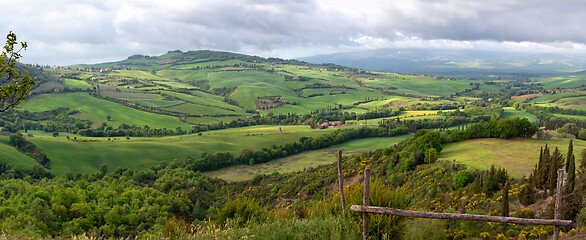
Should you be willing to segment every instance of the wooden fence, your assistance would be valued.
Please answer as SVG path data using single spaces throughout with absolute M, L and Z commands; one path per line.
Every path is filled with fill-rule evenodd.
M 369 227 L 369 214 L 385 214 L 409 217 L 441 219 L 466 220 L 490 222 L 512 223 L 517 224 L 540 225 L 554 225 L 554 231 L 553 240 L 559 240 L 559 226 L 575 226 L 575 222 L 568 220 L 561 220 L 561 213 L 562 203 L 561 205 L 564 169 L 558 169 L 558 178 L 556 195 L 555 212 L 554 219 L 533 219 L 509 217 L 505 217 L 467 214 L 447 213 L 441 213 L 414 211 L 380 207 L 370 206 L 369 196 L 370 190 L 370 168 L 364 170 L 364 182 L 363 205 L 352 205 L 350 209 L 355 212 L 361 212 L 363 215 L 363 240 L 368 239 Z M 342 208 L 344 209 L 343 185 L 343 177 L 341 169 L 341 149 L 338 153 L 338 168 L 341 198 L 342 202 Z

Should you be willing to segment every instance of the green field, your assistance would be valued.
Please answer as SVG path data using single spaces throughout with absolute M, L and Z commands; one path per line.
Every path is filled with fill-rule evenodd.
M 132 137 L 128 141 L 124 137 L 112 138 L 110 142 L 107 138 L 91 138 L 62 132 L 58 137 L 54 137 L 50 134 L 40 131 L 29 131 L 35 136 L 27 139 L 43 150 L 51 161 L 52 171 L 59 176 L 68 172 L 79 173 L 92 173 L 97 171 L 101 165 L 106 165 L 110 170 L 119 167 L 124 167 L 132 169 L 144 169 L 164 161 L 170 162 L 176 160 L 183 161 L 188 156 L 198 157 L 203 153 L 230 152 L 236 156 L 245 148 L 250 149 L 257 149 L 274 145 L 280 145 L 287 142 L 297 141 L 302 136 L 316 136 L 336 129 L 333 128 L 320 130 L 312 129 L 306 126 L 252 126 L 253 127 L 236 128 L 204 132 L 202 136 L 196 134 L 165 137 Z M 67 141 L 66 136 L 72 138 L 101 140 L 94 142 Z M 279 127 L 281 127 L 283 134 L 278 133 Z
M 269 174 L 274 172 L 285 173 L 300 171 L 307 168 L 315 167 L 334 163 L 337 159 L 337 153 L 338 149 L 343 149 L 343 155 L 347 156 L 365 151 L 370 151 L 380 148 L 389 147 L 413 136 L 411 134 L 401 135 L 401 136 L 386 138 L 374 138 L 353 140 L 325 149 L 310 151 L 271 161 L 267 163 L 258 164 L 251 166 L 246 165 L 234 166 L 214 171 L 206 172 L 205 175 L 216 178 L 219 178 L 228 181 L 243 181 L 252 179 L 257 174 Z
M 575 88 L 580 86 L 584 84 L 586 77 L 583 72 L 579 72 L 579 73 L 553 77 L 542 78 L 538 78 L 533 81 L 543 84 L 544 89 L 554 89 Z
M 50 70 L 56 75 L 62 74 L 62 82 L 47 82 L 39 90 L 51 90 L 65 86 L 71 88 L 92 89 L 91 83 L 100 87 L 100 96 L 125 100 L 144 107 L 171 111 L 189 116 L 182 123 L 179 118 L 139 111 L 116 103 L 93 97 L 86 93 L 48 94 L 35 95 L 26 103 L 21 104 L 23 109 L 36 112 L 65 107 L 79 111 L 74 117 L 92 121 L 92 127 L 99 127 L 109 114 L 113 119 L 107 124 L 116 127 L 123 123 L 154 128 L 189 129 L 190 124 L 213 124 L 221 121 L 225 123 L 252 115 L 249 110 L 256 110 L 255 102 L 259 97 L 280 96 L 289 103 L 277 108 L 258 110 L 262 114 L 307 114 L 314 110 L 344 105 L 344 112 L 362 112 L 387 105 L 394 107 L 407 106 L 419 103 L 449 104 L 483 100 L 478 97 L 459 96 L 451 97 L 455 93 L 474 88 L 477 83 L 481 88 L 473 93 L 496 93 L 506 87 L 507 80 L 503 80 L 497 85 L 487 85 L 473 77 L 460 80 L 451 80 L 441 77 L 387 73 L 362 73 L 344 68 L 328 69 L 319 65 L 290 65 L 271 62 L 244 61 L 236 55 L 196 51 L 188 53 L 173 52 L 157 57 L 142 58 L 102 64 L 72 66 L 97 69 L 104 68 L 118 69 L 108 73 Z M 301 136 L 314 136 L 331 130 L 314 130 L 304 126 L 281 126 L 286 134 L 276 134 L 278 126 L 258 126 L 252 127 L 203 132 L 203 136 L 190 135 L 156 138 L 144 138 L 118 139 L 113 142 L 101 137 L 99 142 L 75 142 L 66 140 L 65 136 L 82 137 L 65 133 L 56 138 L 38 131 L 31 140 L 46 151 L 54 166 L 53 171 L 59 175 L 69 172 L 95 172 L 102 165 L 106 165 L 111 169 L 120 166 L 136 169 L 143 169 L 164 161 L 183 160 L 187 155 L 198 156 L 204 152 L 229 151 L 238 155 L 243 148 L 258 148 L 296 140 Z M 304 167 L 318 165 L 329 162 L 331 148 L 291 157 L 299 160 L 283 159 L 274 161 L 277 167 L 272 167 L 273 162 L 257 165 L 266 173 L 273 171 L 298 171 Z M 562 93 L 550 94 L 532 99 L 529 103 L 546 104 L 577 109 L 585 109 L 583 92 L 566 90 Z M 531 80 L 544 84 L 547 89 L 573 87 L 583 84 L 583 72 L 554 77 L 542 77 Z M 334 148 L 344 148 L 346 152 L 364 151 L 387 146 L 401 137 L 391 141 L 376 138 L 351 141 Z M 439 119 L 445 117 L 436 115 L 437 111 L 404 111 L 399 118 L 406 119 Z M 539 121 L 534 115 L 512 108 L 504 108 L 503 118 L 524 117 L 533 122 Z M 474 67 L 483 68 L 490 66 L 474 63 L 463 63 L 458 67 L 467 68 Z M 431 101 L 420 96 L 442 96 L 447 98 Z M 233 170 L 230 174 L 250 177 L 258 172 L 243 174 Z M 369 119 L 366 124 L 375 125 L 382 119 Z M 364 121 L 347 121 L 356 124 L 364 124 Z M 578 116 L 558 115 L 562 117 L 583 118 Z M 20 167 L 31 166 L 25 160 Z
M 542 140 L 517 138 L 511 140 L 499 139 L 477 139 L 464 141 L 445 145 L 440 157 L 445 161 L 450 161 L 455 160 L 456 163 L 463 164 L 471 168 L 487 170 L 493 165 L 500 167 L 505 168 L 510 175 L 516 178 L 529 175 L 532 171 L 539 160 L 540 148 L 547 144 L 552 152 L 557 146 L 565 157 L 569 143 L 569 139 L 555 140 Z M 578 162 L 580 159 L 580 152 L 586 148 L 586 141 L 578 140 L 574 139 L 574 153 Z
M 393 87 L 398 89 L 392 91 L 428 96 L 448 96 L 453 93 L 465 90 L 472 87 L 470 85 L 471 81 L 462 80 L 454 81 L 456 80 L 436 79 L 431 77 L 390 74 L 383 74 L 376 76 L 374 80 L 370 80 L 366 79 L 362 80 L 367 87 L 384 88 L 388 88 Z
M 579 98 L 584 95 L 584 93 L 574 92 L 561 92 L 563 93 L 549 94 L 548 94 L 530 99 L 528 102 L 531 103 L 543 104 L 544 103 L 561 103 L 565 102 L 572 101 L 574 97 L 578 97 Z
M 204 116 L 202 117 L 187 117 L 185 121 L 189 123 L 196 124 L 215 124 L 220 122 L 228 123 L 234 120 L 237 120 L 243 118 L 241 117 L 208 117 Z
M 124 99 L 130 102 L 132 102 L 142 106 L 156 108 L 164 108 L 177 105 L 184 103 L 184 101 L 176 101 L 178 100 L 173 101 L 158 99 Z
M 152 128 L 161 128 L 174 129 L 181 126 L 184 129 L 189 129 L 190 125 L 179 121 L 178 119 L 174 117 L 145 112 L 127 107 L 108 101 L 96 98 L 91 96 L 86 93 L 68 93 L 66 94 L 49 94 L 35 95 L 26 102 L 21 104 L 22 109 L 34 112 L 38 112 L 50 110 L 60 107 L 65 107 L 76 110 L 85 115 L 89 116 L 88 119 L 96 118 L 102 121 L 106 120 L 106 116 L 111 115 L 112 121 L 108 122 L 108 125 L 116 127 L 123 123 L 141 126 L 147 125 Z
M 567 118 L 581 120 L 586 120 L 586 116 L 571 115 L 559 114 L 554 114 L 554 116 L 562 118 Z
M 516 118 L 514 117 L 527 118 L 530 122 L 534 123 L 538 123 L 540 121 L 539 120 L 536 116 L 532 114 L 522 110 L 518 110 L 512 107 L 503 107 L 504 111 L 502 117 L 505 118 Z
M 89 89 L 93 89 L 93 87 L 89 84 L 85 82 L 80 80 L 64 78 L 63 80 L 62 78 L 62 84 L 69 88 L 76 89 L 80 89 L 84 90 Z

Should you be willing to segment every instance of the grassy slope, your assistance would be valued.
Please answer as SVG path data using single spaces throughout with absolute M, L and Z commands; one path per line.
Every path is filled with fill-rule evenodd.
M 34 112 L 46 111 L 60 107 L 66 107 L 72 109 L 77 110 L 83 114 L 95 118 L 105 120 L 107 115 L 112 116 L 112 121 L 108 122 L 108 125 L 115 127 L 119 126 L 121 123 L 132 124 L 139 126 L 149 125 L 152 128 L 163 128 L 174 129 L 179 126 L 184 129 L 188 129 L 190 125 L 179 121 L 178 119 L 174 117 L 144 112 L 90 96 L 86 93 L 70 93 L 68 94 L 45 94 L 33 96 L 28 102 L 21 104 L 22 109 Z
M 447 96 L 457 91 L 463 91 L 464 89 L 471 88 L 470 81 L 466 81 L 462 80 L 456 81 L 441 79 L 435 79 L 430 77 L 401 75 L 395 74 L 382 74 L 381 76 L 377 76 L 374 80 L 369 80 L 367 79 L 363 80 L 365 85 L 369 87 L 394 87 L 399 90 L 392 90 L 392 91 L 404 93 L 408 93 L 427 96 Z
M 520 138 L 511 140 L 497 139 L 479 139 L 471 140 L 445 145 L 440 157 L 447 161 L 455 160 L 455 162 L 467 165 L 468 167 L 480 169 L 489 169 L 491 165 L 505 168 L 514 177 L 528 176 L 531 172 L 539 159 L 540 148 L 548 144 L 552 152 L 557 146 L 565 157 L 569 141 L 568 139 L 556 140 L 547 140 L 525 139 Z M 578 161 L 580 159 L 579 155 L 582 150 L 586 148 L 586 141 L 574 140 L 574 153 Z
M 584 84 L 586 77 L 584 74 L 584 72 L 580 72 L 580 73 L 564 75 L 561 76 L 542 78 L 537 79 L 534 81 L 542 83 L 544 85 L 544 89 L 551 89 L 562 88 L 560 89 L 569 88 L 573 88 L 578 87 Z
M 406 133 L 406 135 L 388 138 L 378 138 L 360 139 L 354 140 L 325 149 L 311 151 L 279 159 L 266 163 L 250 166 L 244 165 L 240 166 L 236 166 L 214 171 L 206 172 L 205 175 L 218 178 L 229 181 L 243 181 L 252 179 L 257 174 L 269 174 L 275 172 L 286 173 L 300 171 L 306 168 L 317 167 L 317 166 L 331 164 L 337 160 L 337 149 L 344 149 L 344 155 L 351 155 L 363 151 L 368 151 L 390 146 L 398 143 L 413 136 Z
M 27 139 L 44 150 L 50 160 L 55 174 L 62 175 L 68 172 L 92 173 L 97 171 L 101 165 L 106 165 L 111 170 L 121 166 L 133 169 L 144 169 L 164 161 L 183 160 L 187 155 L 198 157 L 205 152 L 211 153 L 216 152 L 230 152 L 237 156 L 243 148 L 256 149 L 298 140 L 301 136 L 317 136 L 335 129 L 315 130 L 305 126 L 280 126 L 285 134 L 278 134 L 278 126 L 255 126 L 249 127 L 219 130 L 206 132 L 201 137 L 196 134 L 155 138 L 132 138 L 128 140 L 122 137 L 108 143 L 107 138 L 90 138 L 102 140 L 98 142 L 67 141 L 66 136 L 88 139 L 77 135 L 62 133 L 57 137 L 53 137 L 47 133 L 36 131 L 28 131 L 34 133 L 34 137 Z M 262 134 L 263 135 L 245 136 L 249 134 Z
M 15 147 L 10 145 L 8 136 L 0 136 L 0 160 L 5 162 L 13 166 L 17 169 L 30 169 L 33 164 L 38 163 L 34 159 L 29 157 L 18 151 Z
M 518 110 L 512 107 L 504 107 L 503 117 L 504 118 L 516 118 L 514 117 L 527 118 L 530 122 L 534 123 L 538 123 L 540 121 L 539 120 L 536 116 L 532 114 L 522 110 Z
M 67 87 L 71 88 L 87 89 L 93 89 L 93 87 L 89 84 L 83 81 L 74 79 L 70 79 L 64 78 L 61 83 Z

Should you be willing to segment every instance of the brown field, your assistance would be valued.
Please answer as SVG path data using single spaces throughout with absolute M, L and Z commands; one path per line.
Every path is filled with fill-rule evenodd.
M 536 94 L 529 94 L 517 96 L 512 96 L 511 99 L 516 99 L 527 98 L 531 98 L 543 96 L 543 94 L 542 93 L 538 93 Z

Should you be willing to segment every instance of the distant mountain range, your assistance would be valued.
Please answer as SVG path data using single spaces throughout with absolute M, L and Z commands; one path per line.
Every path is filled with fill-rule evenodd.
M 437 49 L 406 48 L 404 49 L 384 49 L 355 52 L 330 54 L 299 58 L 298 60 L 314 63 L 331 63 L 373 71 L 405 73 L 432 73 L 455 74 L 495 74 L 510 73 L 535 74 L 569 72 L 581 71 L 586 69 L 586 55 L 512 52 L 504 52 L 469 50 Z

